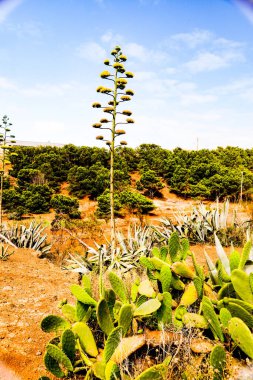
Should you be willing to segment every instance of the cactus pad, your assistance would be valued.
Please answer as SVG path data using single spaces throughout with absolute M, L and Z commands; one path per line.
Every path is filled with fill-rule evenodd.
M 114 329 L 114 325 L 112 320 L 111 317 L 110 311 L 107 302 L 104 300 L 106 299 L 102 299 L 98 302 L 97 309 L 97 319 L 98 323 L 102 330 L 106 335 L 109 335 L 112 330 Z
M 118 346 L 123 336 L 123 329 L 120 325 L 113 330 L 112 331 L 108 337 L 105 345 L 103 354 L 104 360 L 107 363 L 111 358 L 114 352 Z
M 239 269 L 234 269 L 231 275 L 231 280 L 233 284 L 234 289 L 241 299 L 252 304 L 253 304 L 253 294 L 251 290 L 250 282 L 249 281 L 249 277 L 246 273 Z
M 68 357 L 60 348 L 52 344 L 48 344 L 46 348 L 48 355 L 49 355 L 56 361 L 68 370 L 71 371 L 73 371 L 73 366 L 70 359 Z
M 70 324 L 64 319 L 58 316 L 52 315 L 48 315 L 48 316 L 44 318 L 41 322 L 41 329 L 45 332 L 50 332 L 54 331 L 57 332 L 61 330 L 66 330 L 64 329 L 70 328 Z
M 214 373 L 213 380 L 222 380 L 223 378 L 223 374 L 226 364 L 226 353 L 223 347 L 219 345 L 216 345 L 213 349 L 210 355 L 210 363 L 214 370 Z
M 126 335 L 132 322 L 133 314 L 132 306 L 129 304 L 123 304 L 121 308 L 119 314 L 118 322 L 118 326 L 121 326 L 123 329 L 123 334 Z
M 80 343 L 81 346 L 87 354 L 95 358 L 98 354 L 98 352 L 95 340 L 91 330 L 90 329 L 84 322 L 78 322 L 74 324 L 72 329 L 74 333 L 78 336 Z
M 253 336 L 251 332 L 247 326 L 241 319 L 234 317 L 229 321 L 228 325 L 229 335 L 230 333 L 232 339 L 249 358 L 253 359 Z
M 115 274 L 114 272 L 110 272 L 109 275 L 109 280 L 112 287 L 112 288 L 116 294 L 123 303 L 127 303 L 128 302 L 128 298 L 126 289 L 124 284 L 120 277 Z
M 76 297 L 78 301 L 82 302 L 84 304 L 95 306 L 97 305 L 97 303 L 82 287 L 78 285 L 74 284 L 70 286 L 70 289 L 72 294 Z
M 151 314 L 159 309 L 161 305 L 161 302 L 157 299 L 151 299 L 145 302 L 135 309 L 134 314 L 134 316 L 143 316 Z

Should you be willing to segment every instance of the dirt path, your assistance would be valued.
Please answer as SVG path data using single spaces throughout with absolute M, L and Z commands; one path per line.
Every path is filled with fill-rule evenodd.
M 45 374 L 43 363 L 43 354 L 45 346 L 49 339 L 49 335 L 42 332 L 40 328 L 40 322 L 43 317 L 49 313 L 60 314 L 57 306 L 60 300 L 66 298 L 70 299 L 69 285 L 77 280 L 77 276 L 61 270 L 50 263 L 45 259 L 39 259 L 30 251 L 22 249 L 18 249 L 14 255 L 13 254 L 7 262 L 0 261 L 0 360 L 1 364 L 0 369 L 0 380 L 13 380 L 17 379 L 28 380 L 37 380 L 41 375 Z M 15 372 L 7 372 L 9 367 Z

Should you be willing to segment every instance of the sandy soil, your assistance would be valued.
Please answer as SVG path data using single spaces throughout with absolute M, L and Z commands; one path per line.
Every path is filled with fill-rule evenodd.
M 23 249 L 19 249 L 6 261 L 0 261 L 0 359 L 2 366 L 0 364 L 0 380 L 22 379 L 27 380 L 37 380 L 41 375 L 45 374 L 43 363 L 43 354 L 45 345 L 49 339 L 49 335 L 42 332 L 40 328 L 40 322 L 44 316 L 51 313 L 56 314 L 60 314 L 57 305 L 62 299 L 66 298 L 70 299 L 69 285 L 77 280 L 77 276 L 69 272 L 65 272 L 61 270 L 46 259 L 39 259 L 33 251 Z M 13 372 L 8 372 L 8 368 L 11 368 Z

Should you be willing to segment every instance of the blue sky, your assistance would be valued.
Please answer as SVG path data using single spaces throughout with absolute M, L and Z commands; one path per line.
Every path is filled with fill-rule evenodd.
M 250 0 L 108 0 L 0 0 L 0 117 L 7 113 L 13 124 L 12 131 L 18 140 L 23 140 L 95 146 L 104 146 L 96 140 L 97 131 L 90 126 L 104 116 L 102 112 L 91 107 L 93 101 L 103 102 L 106 96 L 96 93 L 97 86 L 106 83 L 98 76 L 104 68 L 103 60 L 110 57 L 110 50 L 118 43 L 128 58 L 125 68 L 135 73 L 135 78 L 129 81 L 129 86 L 136 94 L 126 108 L 133 110 L 134 125 L 127 126 L 125 138 L 130 146 L 135 147 L 142 143 L 154 143 L 170 150 L 178 146 L 187 149 L 195 149 L 198 141 L 199 148 L 214 148 L 228 145 L 252 148 L 253 134 L 253 7 Z

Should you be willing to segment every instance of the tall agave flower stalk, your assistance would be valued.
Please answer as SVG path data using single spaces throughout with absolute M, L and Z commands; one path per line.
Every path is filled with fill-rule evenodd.
M 92 104 L 92 108 L 100 108 L 111 117 L 109 118 L 104 117 L 97 123 L 93 124 L 93 127 L 101 130 L 105 130 L 109 131 L 109 137 L 108 139 L 101 135 L 97 136 L 96 139 L 99 140 L 104 141 L 109 148 L 110 152 L 110 203 L 111 225 L 111 246 L 112 256 L 115 252 L 116 238 L 115 223 L 114 200 L 114 167 L 115 149 L 118 147 L 127 145 L 127 141 L 120 141 L 118 145 L 116 145 L 116 138 L 125 134 L 125 130 L 121 129 L 118 129 L 118 125 L 125 124 L 131 124 L 135 121 L 131 118 L 132 112 L 128 110 L 119 111 L 120 104 L 131 100 L 134 93 L 131 89 L 125 89 L 129 78 L 133 78 L 133 73 L 126 71 L 122 62 L 127 62 L 127 57 L 122 52 L 120 47 L 116 46 L 111 53 L 113 57 L 111 62 L 108 58 L 103 62 L 106 66 L 110 67 L 110 71 L 104 70 L 100 75 L 101 78 L 112 82 L 112 86 L 110 87 L 98 86 L 97 92 L 106 95 L 111 98 L 108 103 L 104 106 L 97 102 Z M 120 115 L 126 116 L 123 121 L 122 118 L 118 121 L 118 116 Z
M 2 222 L 3 210 L 2 205 L 3 191 L 3 187 L 5 172 L 5 168 L 7 163 L 9 163 L 6 156 L 8 151 L 12 147 L 9 143 L 13 144 L 17 141 L 13 140 L 15 136 L 10 134 L 12 123 L 9 122 L 9 118 L 5 115 L 2 119 L 2 124 L 0 124 L 0 232 L 2 229 Z

